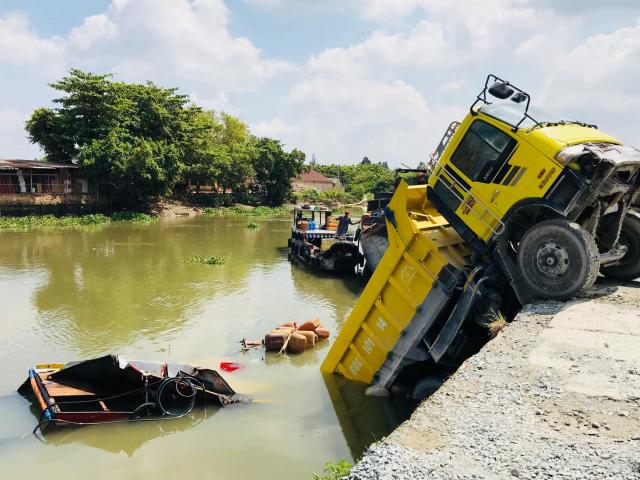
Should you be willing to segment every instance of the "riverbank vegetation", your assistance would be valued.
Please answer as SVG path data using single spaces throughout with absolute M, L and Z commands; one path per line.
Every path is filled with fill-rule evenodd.
M 384 162 L 373 163 L 366 157 L 356 165 L 319 165 L 314 161 L 305 165 L 305 154 L 297 149 L 287 150 L 279 139 L 254 136 L 247 125 L 239 119 L 224 112 L 208 111 L 174 88 L 161 87 L 149 81 L 143 84 L 116 81 L 111 74 L 95 74 L 72 69 L 67 76 L 51 84 L 57 95 L 53 100 L 54 108 L 37 108 L 25 124 L 30 141 L 41 146 L 48 161 L 78 165 L 113 210 L 130 209 L 171 198 L 200 207 L 229 207 L 235 204 L 276 207 L 292 201 L 340 206 L 361 202 L 366 195 L 393 190 L 396 173 Z M 320 192 L 310 188 L 293 194 L 291 180 L 305 170 L 315 170 L 328 177 L 337 179 L 344 189 Z M 216 210 L 219 215 L 263 215 L 236 211 Z
M 345 460 L 341 460 L 337 462 L 328 461 L 324 466 L 323 472 L 320 474 L 313 474 L 313 480 L 340 480 L 348 476 L 353 465 Z
M 268 217 L 283 216 L 288 214 L 290 209 L 285 205 L 274 207 L 261 206 L 255 207 L 240 205 L 236 205 L 229 207 L 219 207 L 215 208 L 209 207 L 203 209 L 203 214 L 208 216 L 231 217 L 238 217 L 242 216 L 251 217 Z
M 385 192 L 389 192 L 393 191 L 395 179 L 397 175 L 395 171 L 389 168 L 386 162 L 373 163 L 366 158 L 361 163 L 354 165 L 340 165 L 336 164 L 324 165 L 314 165 L 313 169 L 330 178 L 338 178 L 344 187 L 345 193 L 350 194 L 353 201 L 359 201 L 367 194 L 372 193 Z M 333 192 L 322 192 L 328 194 Z
M 363 199 L 349 192 L 337 191 L 320 191 L 310 188 L 295 192 L 293 195 L 296 202 L 301 203 L 317 204 L 318 203 L 330 206 L 345 204 L 349 204 L 358 202 Z
M 67 76 L 51 85 L 60 95 L 53 100 L 55 108 L 37 108 L 25 124 L 30 141 L 39 145 L 49 161 L 78 164 L 99 188 L 101 195 L 117 206 L 136 204 L 149 197 L 167 197 L 208 186 L 213 188 L 212 196 L 228 205 L 237 202 L 239 198 L 245 203 L 275 206 L 282 204 L 291 197 L 291 179 L 302 171 L 305 158 L 304 153 L 295 149 L 287 152 L 280 140 L 252 135 L 247 125 L 235 117 L 222 112 L 206 111 L 185 95 L 179 94 L 176 88 L 163 88 L 151 82 L 138 84 L 115 81 L 110 74 L 97 75 L 74 69 Z
M 148 223 L 158 218 L 144 213 L 124 211 L 115 213 L 109 216 L 102 214 L 91 214 L 78 216 L 70 215 L 61 216 L 47 215 L 38 215 L 19 217 L 0 217 L 0 231 L 14 230 L 13 231 L 49 228 L 84 227 L 98 225 L 103 225 L 112 222 Z

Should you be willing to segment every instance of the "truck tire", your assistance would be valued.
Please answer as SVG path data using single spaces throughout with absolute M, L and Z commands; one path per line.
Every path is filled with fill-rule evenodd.
M 543 221 L 529 228 L 523 236 L 518 247 L 517 261 L 521 276 L 525 283 L 537 297 L 541 298 L 562 300 L 570 298 L 582 290 L 589 289 L 594 283 L 599 273 L 599 255 L 597 246 L 592 236 L 577 224 L 564 219 Z
M 428 376 L 423 378 L 422 378 L 415 383 L 411 389 L 409 397 L 413 400 L 417 401 L 421 401 L 432 395 L 434 393 L 441 387 L 445 380 L 438 376 Z
M 619 242 L 627 247 L 627 251 L 620 261 L 616 264 L 609 266 L 602 267 L 601 273 L 607 277 L 622 280 L 633 280 L 640 277 L 640 216 L 637 212 L 629 211 L 623 221 L 620 235 Z

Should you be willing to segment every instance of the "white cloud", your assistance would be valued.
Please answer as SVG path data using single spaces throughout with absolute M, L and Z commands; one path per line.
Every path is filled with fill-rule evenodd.
M 277 117 L 272 120 L 259 122 L 250 126 L 252 133 L 257 136 L 262 136 L 281 139 L 287 139 L 297 134 L 301 131 L 301 127 L 287 124 L 280 118 Z M 291 146 L 295 148 L 295 145 Z
M 321 162 L 353 163 L 360 160 L 365 154 L 375 161 L 385 161 L 397 166 L 404 162 L 414 165 L 425 159 L 432 149 L 437 138 L 451 119 L 451 108 L 434 109 L 429 106 L 424 96 L 412 86 L 400 80 L 386 82 L 363 77 L 327 76 L 317 76 L 298 83 L 290 92 L 288 100 L 293 110 L 307 112 L 299 120 L 297 129 L 282 133 L 288 144 L 302 146 L 308 154 L 315 152 Z
M 30 159 L 35 158 L 41 155 L 38 147 L 25 141 L 16 143 L 16 139 L 24 136 L 24 123 L 28 116 L 28 112 L 22 112 L 12 109 L 0 109 L 0 145 L 4 146 L 8 145 L 13 147 L 9 150 L 0 150 L 0 158 L 23 158 Z
M 107 10 L 87 18 L 63 37 L 39 37 L 22 14 L 0 16 L 0 68 L 12 79 L 0 84 L 0 101 L 4 109 L 0 123 L 0 138 L 17 151 L 29 149 L 22 131 L 23 113 L 17 128 L 9 128 L 11 112 L 28 112 L 53 95 L 45 86 L 73 66 L 98 72 L 112 71 L 127 82 L 151 79 L 166 86 L 178 86 L 206 108 L 223 109 L 251 120 L 254 133 L 282 138 L 290 148 L 299 147 L 323 161 L 356 162 L 366 154 L 378 162 L 417 164 L 433 149 L 450 120 L 463 116 L 488 72 L 497 73 L 531 92 L 534 102 L 569 117 L 594 122 L 632 142 L 640 143 L 636 112 L 640 106 L 640 21 L 631 17 L 628 0 L 615 0 L 627 10 L 600 23 L 597 2 L 591 1 L 586 9 L 557 8 L 550 0 L 330 0 L 244 0 L 263 9 L 265 23 L 277 9 L 294 9 L 301 22 L 316 22 L 315 13 L 322 10 L 324 23 L 328 15 L 352 15 L 354 26 L 370 32 L 350 45 L 329 45 L 323 50 L 309 51 L 307 60 L 299 65 L 265 55 L 254 41 L 230 33 L 231 12 L 223 0 L 114 0 Z
M 451 80 L 441 85 L 439 89 L 442 92 L 458 92 L 462 90 L 465 86 L 465 82 L 462 80 Z
M 321 162 L 354 162 L 365 154 L 396 166 L 401 163 L 416 164 L 432 150 L 449 122 L 464 115 L 488 73 L 494 71 L 531 92 L 535 102 L 551 107 L 566 107 L 566 117 L 594 121 L 583 114 L 602 116 L 602 125 L 615 124 L 625 135 L 636 122 L 626 113 L 626 122 L 611 117 L 614 110 L 636 113 L 638 104 L 637 83 L 640 79 L 639 33 L 637 25 L 587 37 L 576 35 L 584 20 L 582 16 L 561 14 L 548 8 L 536 8 L 530 0 L 497 0 L 489 2 L 473 0 L 448 1 L 444 0 L 412 1 L 357 0 L 364 15 L 375 16 L 382 20 L 421 11 L 425 17 L 410 28 L 375 30 L 363 41 L 347 47 L 331 48 L 310 57 L 300 81 L 291 88 L 286 100 L 292 112 L 291 116 L 300 129 L 290 135 L 289 141 L 303 146 L 307 152 L 315 152 Z M 626 101 L 624 109 L 616 106 Z
M 40 62 L 49 62 L 53 60 L 57 60 L 62 54 L 64 49 L 62 39 L 55 37 L 47 39 L 40 38 L 31 28 L 27 17 L 19 13 L 12 13 L 0 19 L 0 65 L 30 65 L 34 66 Z
M 228 29 L 229 11 L 223 0 L 114 0 L 104 12 L 85 18 L 83 22 L 65 35 L 46 38 L 34 31 L 25 15 L 17 13 L 0 16 L 0 66 L 6 78 L 0 86 L 0 104 L 17 108 L 28 112 L 47 103 L 43 98 L 50 99 L 53 94 L 46 85 L 58 79 L 72 67 L 97 72 L 112 72 L 120 79 L 128 81 L 145 81 L 149 79 L 163 85 L 180 87 L 183 91 L 195 92 L 207 107 L 224 108 L 229 107 L 229 94 L 256 91 L 267 81 L 294 68 L 289 62 L 265 57 L 249 39 L 232 35 Z M 0 135 L 5 141 L 3 149 L 9 152 L 23 152 L 32 150 L 25 137 L 21 122 L 18 128 L 7 128 L 11 116 L 6 114 L 0 125 Z
M 72 30 L 67 46 L 69 56 L 78 64 L 94 68 L 106 66 L 126 79 L 141 81 L 151 77 L 161 82 L 179 81 L 183 84 L 208 85 L 210 90 L 237 91 L 255 90 L 265 81 L 293 67 L 284 61 L 263 58 L 259 49 L 246 38 L 232 36 L 228 30 L 229 12 L 223 0 L 174 0 L 170 1 L 148 0 L 119 0 L 113 2 L 105 13 L 87 18 L 82 25 Z
M 633 26 L 619 28 L 609 33 L 599 33 L 586 38 L 582 43 L 561 53 L 557 52 L 550 60 L 549 67 L 550 72 L 539 100 L 545 107 L 567 113 L 573 118 L 595 123 L 605 130 L 624 141 L 640 146 L 640 133 L 637 122 L 640 105 L 640 91 L 637 86 L 640 81 L 640 17 Z M 548 51 L 552 51 L 550 41 L 546 46 Z
M 430 65 L 435 65 L 445 60 L 449 43 L 442 25 L 424 20 L 415 25 L 407 34 L 393 34 L 378 30 L 373 32 L 370 37 L 361 43 L 345 48 L 334 48 L 326 50 L 317 56 L 312 56 L 307 64 L 312 71 L 334 71 L 344 75 L 362 74 L 366 70 L 379 65 L 396 66 L 408 66 L 412 67 Z

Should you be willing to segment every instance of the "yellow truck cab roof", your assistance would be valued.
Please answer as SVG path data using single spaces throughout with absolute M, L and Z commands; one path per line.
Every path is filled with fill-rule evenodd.
M 516 132 L 515 136 L 529 143 L 547 157 L 552 158 L 561 150 L 568 146 L 584 143 L 602 143 L 623 144 L 618 139 L 592 126 L 562 120 L 541 110 L 530 107 L 529 114 L 542 124 L 540 126 L 530 118 L 525 118 Z M 481 107 L 476 111 L 481 116 L 486 116 L 513 128 L 523 117 L 523 110 L 516 105 L 502 104 L 489 104 Z

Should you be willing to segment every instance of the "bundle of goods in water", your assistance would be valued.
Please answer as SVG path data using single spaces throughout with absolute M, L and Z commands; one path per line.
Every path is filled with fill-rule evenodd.
M 265 335 L 264 344 L 267 351 L 283 353 L 285 350 L 289 353 L 300 353 L 315 346 L 318 341 L 329 337 L 329 331 L 321 325 L 320 321 L 318 318 L 309 320 L 298 326 L 295 322 L 289 322 L 280 325 Z

